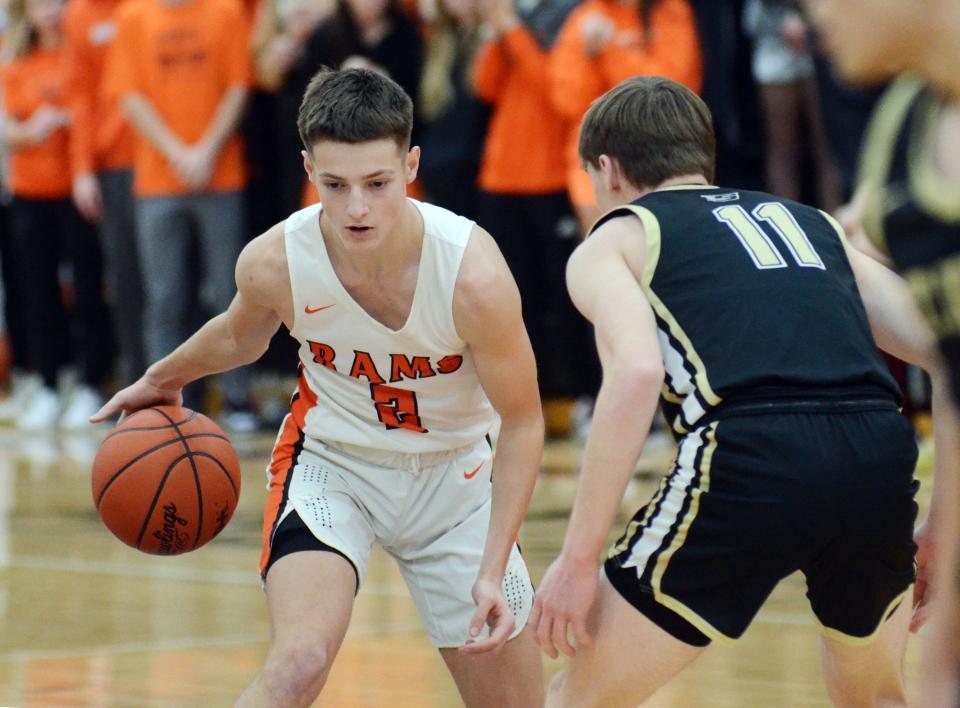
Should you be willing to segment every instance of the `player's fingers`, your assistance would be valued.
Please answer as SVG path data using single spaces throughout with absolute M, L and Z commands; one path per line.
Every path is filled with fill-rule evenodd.
M 558 648 L 561 652 L 570 657 L 574 656 L 576 651 L 570 644 L 568 640 L 568 620 L 565 618 L 559 618 L 554 621 L 551 637 L 553 645 Z
M 591 642 L 591 638 L 587 629 L 584 619 L 580 618 L 572 623 L 573 634 L 578 649 L 579 648 L 589 646 Z
M 95 413 L 88 419 L 92 423 L 100 423 L 105 421 L 121 410 L 121 405 L 116 395 L 109 400 Z
M 472 655 L 499 651 L 507 641 L 515 628 L 515 623 L 512 619 L 509 621 L 503 622 L 495 626 L 489 637 L 479 641 L 472 641 L 460 648 L 460 653 Z
M 552 626 L 554 620 L 550 614 L 546 614 L 541 620 L 536 635 L 536 640 L 542 651 L 552 658 L 557 658 L 558 652 L 552 643 L 551 636 L 553 630 Z
M 469 624 L 469 638 L 472 640 L 480 634 L 490 612 L 491 604 L 489 601 L 481 600 L 478 604 Z
M 527 626 L 530 627 L 531 631 L 535 634 L 541 618 L 542 602 L 540 595 L 534 597 L 534 603 L 528 618 Z
M 516 626 L 515 618 L 507 605 L 503 602 L 496 606 L 494 612 L 490 616 L 492 620 L 490 623 L 491 630 L 489 639 L 498 646 L 502 646 L 509 638 L 513 632 Z

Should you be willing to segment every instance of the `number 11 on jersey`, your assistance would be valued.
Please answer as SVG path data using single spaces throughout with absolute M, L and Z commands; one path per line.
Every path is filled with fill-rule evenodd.
M 763 202 L 753 209 L 752 214 L 739 205 L 728 205 L 714 209 L 713 213 L 717 220 L 727 225 L 738 239 L 758 269 L 770 269 L 783 268 L 789 266 L 759 221 L 769 224 L 787 248 L 798 265 L 802 267 L 811 267 L 825 270 L 825 266 L 804 232 L 786 206 L 779 202 Z

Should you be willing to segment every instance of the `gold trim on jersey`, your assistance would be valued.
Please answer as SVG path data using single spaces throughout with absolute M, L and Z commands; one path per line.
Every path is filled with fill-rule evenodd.
M 693 391 L 682 396 L 676 385 L 671 388 L 667 380 L 678 378 L 668 370 L 661 393 L 667 401 L 680 405 L 680 411 L 673 421 L 668 421 L 677 433 L 684 433 L 705 413 L 697 395 L 710 406 L 717 406 L 721 401 L 710 385 L 705 366 L 690 340 L 670 311 L 653 290 L 651 286 L 661 255 L 661 229 L 658 219 L 649 209 L 633 204 L 626 204 L 610 210 L 600 217 L 590 229 L 589 235 L 611 218 L 629 213 L 639 218 L 644 229 L 644 257 L 643 272 L 639 278 L 641 287 L 656 314 L 666 325 L 667 331 L 657 330 L 676 341 L 680 347 L 673 347 L 668 340 L 667 345 L 680 357 L 682 364 L 688 364 L 695 370 L 692 376 L 683 368 L 693 385 Z M 707 185 L 678 185 L 664 189 L 705 189 Z M 670 364 L 664 354 L 665 365 Z M 663 348 L 663 337 L 659 337 Z
M 917 95 L 923 88 L 923 84 L 913 76 L 905 75 L 893 83 L 883 96 L 873 115 L 867 130 L 859 168 L 858 186 L 868 189 L 868 197 L 863 219 L 864 229 L 875 246 L 883 252 L 887 252 L 883 223 L 886 212 L 886 184 L 898 136 L 904 121 Z
M 831 639 L 846 645 L 857 647 L 869 644 L 876 640 L 877 636 L 884 626 L 888 618 L 900 602 L 904 600 L 912 592 L 913 584 L 902 593 L 896 596 L 887 606 L 881 615 L 875 628 L 869 635 L 863 637 L 859 637 L 846 634 L 838 630 L 824 626 L 814 614 L 814 620 L 823 635 Z
M 928 95 L 920 108 L 921 113 L 914 125 L 909 144 L 907 165 L 911 191 L 919 206 L 930 214 L 947 223 L 954 223 L 960 220 L 960 183 L 945 179 L 936 169 L 936 154 L 937 126 L 942 113 L 942 106 L 938 100 Z
M 710 638 L 726 645 L 732 644 L 735 639 L 724 634 L 695 612 L 676 599 L 663 592 L 661 583 L 672 557 L 683 545 L 686 540 L 689 530 L 698 513 L 701 495 L 709 492 L 712 458 L 717 446 L 716 432 L 719 422 L 715 421 L 708 426 L 704 435 L 707 443 L 698 467 L 700 473 L 698 486 L 691 483 L 689 491 L 691 503 L 677 530 L 669 547 L 659 555 L 651 577 L 651 586 L 654 592 L 654 599 L 662 605 L 675 612 Z
M 665 381 L 664 388 L 669 395 L 664 395 L 665 400 L 681 405 L 681 411 L 671 424 L 674 430 L 681 433 L 687 432 L 688 424 L 693 424 L 702 411 L 695 411 L 693 420 L 689 417 L 684 421 L 685 414 L 690 414 L 689 407 L 701 408 L 696 398 L 697 391 L 710 407 L 718 405 L 721 400 L 713 391 L 708 379 L 705 365 L 688 337 L 670 311 L 652 289 L 652 283 L 661 254 L 662 234 L 659 222 L 653 212 L 646 208 L 634 205 L 627 205 L 621 208 L 631 212 L 639 218 L 644 228 L 645 240 L 644 269 L 640 283 L 647 298 L 657 315 L 667 326 L 667 334 L 679 344 L 679 348 L 672 347 L 685 363 L 691 365 L 695 372 L 691 377 L 695 390 L 682 397 L 674 393 L 676 386 L 672 392 Z M 700 185 L 691 186 L 677 186 L 677 188 L 704 188 Z
M 818 209 L 819 212 L 833 228 L 839 236 L 841 242 L 845 247 L 847 244 L 847 237 L 843 228 L 837 220 L 831 215 L 825 211 Z

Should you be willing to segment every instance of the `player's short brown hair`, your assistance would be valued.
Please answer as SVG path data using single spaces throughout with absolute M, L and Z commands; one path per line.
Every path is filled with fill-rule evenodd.
M 413 119 L 413 101 L 396 82 L 376 72 L 364 69 L 331 70 L 323 67 L 310 81 L 300 105 L 297 125 L 302 143 L 308 152 L 316 143 L 326 140 L 348 143 L 358 143 L 388 138 L 393 139 L 401 150 L 409 149 Z
M 690 174 L 702 174 L 712 183 L 715 169 L 715 140 L 710 110 L 696 94 L 679 83 L 662 77 L 642 76 L 625 80 L 594 101 L 584 116 L 580 132 L 579 151 L 581 160 L 598 168 L 600 155 L 605 154 L 617 160 L 630 183 L 637 187 L 653 187 L 672 177 Z

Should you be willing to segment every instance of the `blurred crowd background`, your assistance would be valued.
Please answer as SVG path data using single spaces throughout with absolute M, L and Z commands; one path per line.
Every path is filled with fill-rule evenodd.
M 0 349 L 0 419 L 25 430 L 82 430 L 105 396 L 138 377 L 149 363 L 168 353 L 208 317 L 225 308 L 234 294 L 233 265 L 244 243 L 316 198 L 304 174 L 295 117 L 308 80 L 319 67 L 368 67 L 392 76 L 415 100 L 414 143 L 422 147 L 421 169 L 411 194 L 475 219 L 496 238 L 520 286 L 526 322 L 536 354 L 550 434 L 583 433 L 600 376 L 590 329 L 569 304 L 563 276 L 566 259 L 598 212 L 576 154 L 579 119 L 592 100 L 627 77 L 640 74 L 668 76 L 699 92 L 714 113 L 718 152 L 718 184 L 760 189 L 834 210 L 850 196 L 862 133 L 880 89 L 854 89 L 838 81 L 798 3 L 785 0 L 67 0 L 9 0 L 2 18 L 3 171 L 0 222 L 3 298 Z M 296 344 L 282 331 L 261 363 L 186 389 L 186 406 L 215 413 L 231 433 L 251 432 L 277 423 L 286 403 L 279 391 L 295 373 Z

